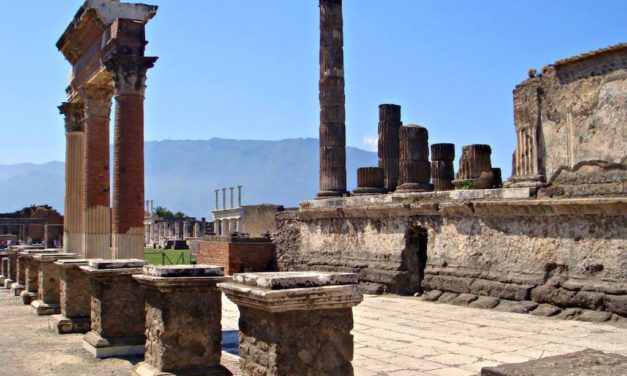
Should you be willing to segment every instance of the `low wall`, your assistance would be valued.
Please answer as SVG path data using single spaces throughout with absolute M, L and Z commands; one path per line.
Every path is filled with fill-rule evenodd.
M 360 277 L 360 285 L 364 292 L 410 294 L 423 290 L 437 290 L 497 297 L 502 299 L 548 303 L 563 307 L 576 307 L 607 310 L 627 317 L 627 253 L 625 249 L 627 200 L 622 198 L 604 199 L 465 199 L 442 201 L 426 200 L 419 195 L 411 197 L 371 199 L 361 205 L 352 205 L 350 200 L 336 200 L 333 205 L 305 203 L 300 211 L 280 213 L 277 218 L 278 226 L 276 260 L 279 270 L 332 270 L 357 272 Z
M 274 248 L 274 245 L 270 242 L 254 242 L 250 241 L 240 242 L 197 240 L 198 253 L 197 260 L 198 264 L 205 264 L 223 266 L 225 275 L 243 272 L 249 269 L 256 272 L 270 271 Z

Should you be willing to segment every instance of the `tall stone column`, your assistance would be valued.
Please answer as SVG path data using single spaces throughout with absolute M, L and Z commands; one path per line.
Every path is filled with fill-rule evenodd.
M 399 180 L 396 192 L 424 192 L 430 189 L 429 182 L 431 178 L 429 155 L 428 130 L 418 125 L 408 125 L 400 128 L 400 133 L 399 137 L 400 141 Z
M 123 56 L 118 55 L 111 58 L 105 62 L 106 67 L 112 72 L 115 85 L 115 103 L 114 163 L 113 180 L 113 216 L 112 221 L 113 243 L 113 255 L 115 259 L 144 258 L 144 245 L 142 237 L 143 226 L 144 178 L 144 99 L 146 75 L 148 69 L 153 67 L 157 58 L 153 57 Z
M 82 200 L 83 188 L 84 148 L 85 141 L 84 124 L 84 107 L 82 103 L 65 102 L 59 107 L 60 113 L 64 115 L 65 121 L 66 143 L 65 176 L 64 219 L 64 225 L 63 244 L 65 252 L 72 252 L 80 255 L 84 255 L 82 236 L 83 230 L 83 204 Z
M 320 117 L 320 187 L 319 198 L 341 196 L 346 192 L 345 104 L 344 81 L 343 34 L 342 0 L 320 0 L 320 79 L 319 83 Z
M 110 209 L 109 124 L 113 90 L 111 86 L 103 85 L 87 84 L 82 86 L 82 94 L 85 106 L 85 136 L 83 180 L 83 249 L 86 258 L 99 258 L 110 259 L 111 216 Z
M 400 150 L 399 149 L 399 132 L 402 125 L 401 118 L 401 106 L 390 104 L 381 104 L 379 108 L 378 141 L 378 149 L 379 167 L 383 168 L 384 172 L 384 188 L 388 191 L 395 191 L 398 182 Z

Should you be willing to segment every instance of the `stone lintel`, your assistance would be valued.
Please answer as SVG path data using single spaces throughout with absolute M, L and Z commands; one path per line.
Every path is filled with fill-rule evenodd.
M 203 277 L 158 277 L 141 274 L 136 274 L 132 276 L 139 284 L 146 288 L 156 290 L 163 292 L 174 292 L 184 290 L 188 292 L 205 290 L 213 288 L 217 288 L 217 284 L 230 281 L 232 277 L 225 276 Z
M 294 272 L 274 272 L 252 273 L 238 273 L 233 276 L 233 282 L 253 287 L 257 287 L 275 290 L 281 290 L 299 288 L 328 286 L 331 285 L 339 285 L 356 284 L 359 282 L 357 274 L 353 273 L 329 272 L 305 271 L 298 271 Z
M 59 259 L 54 263 L 64 269 L 69 269 L 78 268 L 81 266 L 87 266 L 88 264 L 89 259 L 75 259 L 69 258 L 71 259 Z
M 194 265 L 172 265 L 168 266 L 152 265 L 145 265 L 143 268 L 143 272 L 145 276 L 160 277 L 211 277 L 224 276 L 224 268 L 221 266 L 202 264 L 198 264 Z
M 235 304 L 269 312 L 282 312 L 291 311 L 348 308 L 358 305 L 363 300 L 363 296 L 359 291 L 357 285 L 340 285 L 305 288 L 298 288 L 278 290 L 272 290 L 265 288 L 248 286 L 240 283 L 229 282 L 218 284 L 227 297 L 235 303 Z
M 64 259 L 71 259 L 77 257 L 78 255 L 74 253 L 39 253 L 41 254 L 36 254 L 32 257 L 39 262 L 56 262 L 57 260 Z

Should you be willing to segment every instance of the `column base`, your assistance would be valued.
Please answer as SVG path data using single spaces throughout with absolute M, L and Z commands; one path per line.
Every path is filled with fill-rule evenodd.
M 352 194 L 356 196 L 367 195 L 383 194 L 386 193 L 386 190 L 382 188 L 368 187 L 358 187 L 354 189 Z
M 20 297 L 24 305 L 30 305 L 33 301 L 37 300 L 38 295 L 34 292 L 31 292 L 24 290 L 20 293 Z
M 422 192 L 427 192 L 431 190 L 431 186 L 427 183 L 406 183 L 396 187 L 395 193 L 401 193 Z
M 41 300 L 34 300 L 30 304 L 33 309 L 33 313 L 39 316 L 47 316 L 56 314 L 60 313 L 60 304 L 49 304 L 45 303 Z
M 5 280 L 7 279 L 4 275 L 0 275 L 0 285 L 4 285 Z
M 328 198 L 339 197 L 348 196 L 350 192 L 342 191 L 321 191 L 317 193 L 317 195 L 316 199 L 323 199 Z
M 199 369 L 179 370 L 169 372 L 161 371 L 146 362 L 142 362 L 134 366 L 131 372 L 131 376 L 230 376 L 233 374 L 227 369 L 221 365 Z
M 145 353 L 145 336 L 136 336 L 114 337 L 104 338 L 94 331 L 90 331 L 83 336 L 83 348 L 97 358 L 103 358 L 134 355 L 141 355 Z
M 48 325 L 50 330 L 55 332 L 58 334 L 81 333 L 86 333 L 90 331 L 91 327 L 90 317 L 68 318 L 60 314 L 55 314 L 49 318 Z
M 24 286 L 18 283 L 15 283 L 11 285 L 11 294 L 17 297 L 19 297 L 24 290 L 25 288 Z
M 8 279 L 5 279 L 3 286 L 5 289 L 9 289 L 9 291 L 14 283 L 14 281 L 13 280 L 6 278 Z
M 115 233 L 112 235 L 113 255 L 113 259 L 130 259 L 135 258 L 140 259 L 144 259 L 144 243 L 143 228 L 132 228 L 126 233 Z

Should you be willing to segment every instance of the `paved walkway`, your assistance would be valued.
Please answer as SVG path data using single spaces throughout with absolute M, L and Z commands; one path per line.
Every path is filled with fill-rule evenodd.
M 449 375 L 473 375 L 478 373 L 481 367 L 522 361 L 572 352 L 588 348 L 627 355 L 627 328 L 612 325 L 568 321 L 518 314 L 423 302 L 418 299 L 393 296 L 367 296 L 362 304 L 355 308 L 355 349 L 354 364 L 356 376 Z M 21 305 L 15 297 L 9 296 L 8 290 L 0 289 L 0 375 L 61 375 L 65 376 L 129 374 L 131 366 L 141 359 L 115 359 L 95 360 L 81 348 L 81 335 L 76 334 L 60 336 L 47 331 L 47 318 L 32 315 L 30 307 Z M 223 329 L 228 338 L 225 350 L 233 351 L 237 340 L 238 308 L 224 297 L 223 302 Z M 229 357 L 223 358 L 233 370 L 238 366 Z
M 354 309 L 355 321 L 354 332 L 355 344 L 354 367 L 356 376 L 418 376 L 423 375 L 456 376 L 475 375 L 485 366 L 519 362 L 578 351 L 587 348 L 627 355 L 627 329 L 612 325 L 560 320 L 529 315 L 463 307 L 421 301 L 417 298 L 390 296 L 366 296 L 363 303 Z M 223 329 L 237 329 L 238 309 L 224 298 L 223 309 Z

